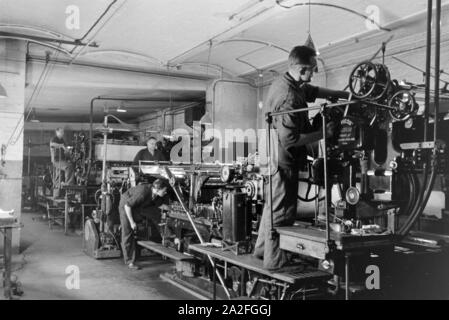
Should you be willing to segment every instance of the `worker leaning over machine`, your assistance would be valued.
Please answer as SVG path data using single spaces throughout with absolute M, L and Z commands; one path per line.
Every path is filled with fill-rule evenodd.
M 54 179 L 54 181 L 59 181 L 60 177 L 59 170 L 64 172 L 66 185 L 74 185 L 75 178 L 73 166 L 66 155 L 69 150 L 66 145 L 64 138 L 64 128 L 57 128 L 55 131 L 55 135 L 50 141 L 51 160 L 56 172 Z
M 136 244 L 135 233 L 137 229 L 137 223 L 145 217 L 157 222 L 157 215 L 160 215 L 159 207 L 166 204 L 167 196 L 167 185 L 165 181 L 161 179 L 157 179 L 151 184 L 139 184 L 123 193 L 120 200 L 119 209 L 121 228 L 122 249 L 125 263 L 130 269 L 140 269 L 135 263 L 136 257 Z
M 166 157 L 165 157 L 164 153 L 156 148 L 157 142 L 156 138 L 152 137 L 149 137 L 146 142 L 147 148 L 140 150 L 136 155 L 134 159 L 134 164 L 139 164 L 139 161 L 167 161 Z
M 273 118 L 273 127 L 277 135 L 278 154 L 277 165 L 272 173 L 272 197 L 273 227 L 287 226 L 293 224 L 296 216 L 297 208 L 298 178 L 299 170 L 305 163 L 307 155 L 306 145 L 319 141 L 323 138 L 321 130 L 313 132 L 309 121 L 307 112 L 288 114 Z M 309 85 L 313 75 L 317 68 L 316 50 L 306 46 L 297 46 L 290 52 L 288 62 L 288 71 L 273 82 L 268 93 L 266 111 L 271 112 L 286 111 L 307 108 L 307 102 L 313 102 L 318 98 L 333 99 L 338 98 L 349 99 L 349 93 L 344 91 L 336 91 Z M 254 254 L 258 258 L 263 259 L 263 264 L 266 269 L 273 270 L 283 267 L 288 261 L 286 253 L 279 249 L 279 238 L 271 235 L 271 219 L 270 204 L 268 199 L 265 203 Z M 327 135 L 332 136 L 336 125 L 330 121 L 327 125 Z

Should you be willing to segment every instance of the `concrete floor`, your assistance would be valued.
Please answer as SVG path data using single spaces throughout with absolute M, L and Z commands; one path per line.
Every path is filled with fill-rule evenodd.
M 24 292 L 22 299 L 128 299 L 136 300 L 147 299 L 194 299 L 190 295 L 160 279 L 159 275 L 173 267 L 172 263 L 163 260 L 157 256 L 146 258 L 140 262 L 143 270 L 133 271 L 126 268 L 121 259 L 101 260 L 96 260 L 84 254 L 81 249 L 82 243 L 82 237 L 74 234 L 65 236 L 61 227 L 50 230 L 40 214 L 32 213 L 22 213 L 22 220 L 24 227 L 21 232 L 21 254 L 14 256 L 13 261 L 14 274 L 22 284 Z M 69 276 L 66 272 L 66 268 L 71 265 L 78 266 L 80 275 L 80 288 L 69 290 L 66 286 L 66 280 Z

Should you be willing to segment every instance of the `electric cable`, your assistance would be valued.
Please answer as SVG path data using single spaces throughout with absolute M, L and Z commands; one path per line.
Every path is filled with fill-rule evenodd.
M 369 21 L 374 24 L 381 30 L 390 32 L 392 30 L 388 28 L 383 27 L 377 22 L 373 19 L 368 16 L 351 9 L 341 6 L 333 4 L 328 3 L 312 2 L 304 2 L 292 4 L 291 6 L 287 6 L 282 4 L 283 0 L 276 0 L 276 4 L 281 7 L 285 9 L 291 9 L 295 7 L 304 6 L 319 6 L 330 7 L 336 9 L 342 10 L 353 14 L 359 16 L 359 17 Z

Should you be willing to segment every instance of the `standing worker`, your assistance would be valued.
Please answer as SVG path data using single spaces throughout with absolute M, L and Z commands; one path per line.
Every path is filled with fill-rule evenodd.
M 157 144 L 157 139 L 153 137 L 149 137 L 146 142 L 147 148 L 143 149 L 138 152 L 134 158 L 134 164 L 138 165 L 140 160 L 141 161 L 167 161 L 166 157 L 165 157 L 164 153 L 156 148 Z
M 272 173 L 272 205 L 269 200 L 265 202 L 262 218 L 255 247 L 254 256 L 263 259 L 264 268 L 271 270 L 282 268 L 288 261 L 286 253 L 279 249 L 279 236 L 271 237 L 271 228 L 293 225 L 297 211 L 297 202 L 299 170 L 305 163 L 307 155 L 307 145 L 317 142 L 323 138 L 321 130 L 313 132 L 309 121 L 307 112 L 302 112 L 273 117 L 273 125 L 277 138 L 277 162 Z M 318 98 L 333 99 L 337 98 L 348 99 L 349 93 L 345 91 L 336 91 L 309 85 L 313 75 L 317 68 L 316 50 L 306 46 L 297 46 L 290 52 L 288 61 L 289 65 L 288 71 L 273 82 L 269 90 L 267 100 L 267 111 L 271 112 L 290 111 L 309 107 L 306 102 L 313 102 Z M 331 122 L 327 126 L 327 136 L 333 136 L 335 124 Z M 273 227 L 271 223 L 271 209 L 273 216 Z
M 56 173 L 54 176 L 54 186 L 61 182 L 60 171 L 64 171 L 65 181 L 65 185 L 74 185 L 75 178 L 73 166 L 66 155 L 69 150 L 65 143 L 64 136 L 64 128 L 57 128 L 55 131 L 55 135 L 50 141 L 51 161 Z

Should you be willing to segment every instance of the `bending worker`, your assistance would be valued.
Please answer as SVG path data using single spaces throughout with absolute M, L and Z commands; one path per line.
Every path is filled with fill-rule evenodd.
M 264 268 L 273 270 L 281 268 L 288 263 L 286 253 L 279 249 L 279 236 L 271 237 L 271 217 L 270 206 L 272 205 L 273 219 L 273 227 L 293 225 L 297 211 L 298 180 L 299 170 L 305 163 L 307 155 L 306 146 L 322 139 L 322 130 L 313 132 L 309 121 L 307 112 L 302 112 L 273 117 L 273 127 L 277 141 L 277 158 L 276 164 L 272 171 L 272 204 L 267 200 L 265 204 L 254 253 L 256 257 L 263 259 Z M 349 98 L 349 93 L 344 91 L 337 91 L 313 86 L 309 84 L 317 67 L 316 50 L 306 46 L 297 46 L 290 52 L 288 62 L 288 71 L 273 82 L 269 90 L 267 98 L 267 111 L 271 112 L 286 111 L 307 108 L 307 102 L 313 102 L 318 98 L 334 99 L 339 98 L 345 99 Z M 331 121 L 327 126 L 327 135 L 332 137 L 335 125 Z
M 157 179 L 151 184 L 140 184 L 127 190 L 121 197 L 119 207 L 121 230 L 122 250 L 125 264 L 131 269 L 141 269 L 135 264 L 136 256 L 136 243 L 135 234 L 137 230 L 137 225 L 136 223 L 143 219 L 144 215 L 143 210 L 156 212 L 160 213 L 159 207 L 164 204 L 166 200 L 165 197 L 167 193 L 167 185 L 163 179 Z

